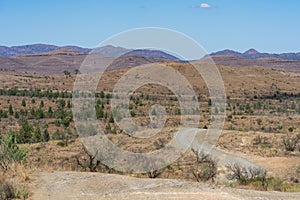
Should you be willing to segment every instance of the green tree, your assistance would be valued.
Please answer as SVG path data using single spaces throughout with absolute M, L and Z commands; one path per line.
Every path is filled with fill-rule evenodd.
M 109 123 L 114 123 L 114 119 L 111 113 L 109 120 Z
M 64 108 L 66 104 L 65 100 L 64 99 L 60 99 L 57 103 L 58 103 L 58 108 L 60 109 L 64 109 Z
M 32 136 L 34 129 L 32 125 L 26 120 L 23 120 L 21 124 L 21 126 L 19 130 L 16 135 L 16 141 L 19 143 L 31 143 L 32 141 Z
M 51 118 L 52 118 L 53 114 L 52 107 L 48 107 L 48 117 Z
M 12 115 L 13 115 L 14 112 L 13 111 L 12 105 L 10 103 L 8 110 L 9 114 Z
M 48 142 L 50 139 L 50 135 L 48 131 L 48 127 L 45 127 L 43 131 L 43 140 L 44 142 Z
M 72 106 L 71 101 L 69 99 L 67 102 L 67 108 L 69 108 L 69 110 Z
M 18 119 L 19 119 L 19 112 L 15 112 L 14 115 L 15 118 Z
M 105 96 L 104 92 L 102 90 L 100 93 L 100 98 L 104 98 Z
M 212 106 L 212 100 L 210 98 L 208 101 L 208 106 Z
M 157 109 L 152 109 L 151 114 L 152 116 L 156 116 L 157 115 L 156 110 Z
M 37 109 L 35 113 L 35 119 L 40 119 L 44 118 L 44 113 L 42 109 Z
M 36 142 L 37 143 L 42 141 L 42 136 L 41 131 L 39 126 L 38 125 L 34 127 L 33 138 L 35 143 Z
M 22 99 L 22 106 L 25 107 L 26 107 L 26 103 L 25 99 Z
M 44 107 L 44 103 L 42 99 L 39 106 L 40 109 Z
M 294 127 L 289 127 L 288 130 L 289 132 L 293 132 L 294 131 Z
M 97 119 L 102 119 L 104 116 L 104 112 L 102 107 L 97 105 L 96 108 L 96 113 Z
M 133 109 L 132 111 L 131 109 L 130 113 L 133 118 L 134 116 L 135 118 L 136 114 Z

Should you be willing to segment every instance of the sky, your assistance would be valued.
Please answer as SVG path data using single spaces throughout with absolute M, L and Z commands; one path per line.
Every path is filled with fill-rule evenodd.
M 208 52 L 213 52 L 225 49 L 230 49 L 242 52 L 252 48 L 262 52 L 276 53 L 287 52 L 300 52 L 300 0 L 198 0 L 77 0 L 0 0 L 0 45 L 11 46 L 40 43 L 52 44 L 61 46 L 68 45 L 74 45 L 91 48 L 95 47 L 104 40 L 120 32 L 135 28 L 150 27 L 158 27 L 172 29 L 184 33 L 198 42 Z

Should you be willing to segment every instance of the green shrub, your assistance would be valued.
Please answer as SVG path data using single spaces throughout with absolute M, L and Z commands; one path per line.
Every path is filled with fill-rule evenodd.
M 68 145 L 67 141 L 60 141 L 57 143 L 58 146 L 63 147 L 69 146 Z
M 286 191 L 287 186 L 282 180 L 274 178 L 275 177 L 271 177 L 267 179 L 268 185 L 268 187 L 275 191 Z
M 57 128 L 56 130 L 52 135 L 52 140 L 62 140 L 63 139 L 63 135 Z
M 10 130 L 0 141 L 1 146 L 0 149 L 0 167 L 5 171 L 7 171 L 10 163 L 16 162 L 20 163 L 26 160 L 27 156 L 27 152 L 24 148 L 20 148 L 17 144 L 16 138 L 14 132 Z

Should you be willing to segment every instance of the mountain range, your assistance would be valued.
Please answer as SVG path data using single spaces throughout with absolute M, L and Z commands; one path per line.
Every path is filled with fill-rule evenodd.
M 93 49 L 84 48 L 76 46 L 58 46 L 43 44 L 36 44 L 32 45 L 28 45 L 10 47 L 0 46 L 0 70 L 12 70 L 26 72 L 46 74 L 62 74 L 64 70 L 68 70 L 72 73 L 79 68 L 81 64 L 89 53 L 94 54 L 98 54 L 103 59 L 115 59 L 109 69 L 120 69 L 137 66 L 149 63 L 170 61 L 173 62 L 181 62 L 181 60 L 172 55 L 169 54 L 162 51 L 145 49 L 128 49 L 121 47 L 116 47 L 109 45 Z M 242 67 L 249 66 L 261 66 L 279 70 L 300 70 L 300 53 L 289 53 L 277 54 L 261 53 L 253 49 L 251 49 L 243 53 L 230 50 L 225 50 L 209 54 L 201 59 L 202 62 L 213 62 L 217 64 L 227 66 L 238 66 Z
M 250 58 L 254 59 L 261 58 L 276 58 L 288 60 L 300 60 L 300 52 L 298 53 L 283 53 L 279 54 L 263 53 L 259 52 L 256 50 L 252 48 L 243 53 L 227 49 L 226 50 L 215 52 L 208 55 L 213 57 L 218 56 L 227 56 L 245 58 Z
M 61 49 L 67 49 L 71 50 L 76 51 L 82 54 L 87 54 L 91 52 L 100 54 L 111 57 L 117 57 L 126 54 L 130 54 L 137 55 L 149 58 L 163 58 L 167 60 L 172 60 L 174 61 L 179 59 L 171 55 L 164 53 L 160 51 L 148 50 L 136 50 L 128 49 L 121 47 L 116 47 L 109 45 L 93 49 L 76 46 L 59 46 L 44 44 L 31 44 L 33 45 L 14 46 L 10 47 L 4 46 L 0 46 L 0 56 L 8 57 L 25 54 L 36 54 L 45 53 Z M 300 52 L 296 53 L 283 53 L 279 54 L 265 53 L 261 53 L 254 49 L 250 49 L 243 53 L 235 51 L 229 49 L 225 49 L 225 50 L 214 52 L 208 55 L 212 57 L 222 56 L 226 56 L 244 58 L 251 58 L 255 59 L 260 58 L 275 58 L 289 60 L 300 60 Z
M 80 53 L 86 54 L 90 52 L 92 50 L 91 49 L 79 47 L 77 46 L 61 46 L 63 47 L 53 45 L 43 44 L 31 44 L 33 45 L 14 46 L 10 47 L 4 46 L 0 46 L 0 56 L 8 57 L 23 54 L 34 54 L 45 53 L 61 49 L 63 49 L 63 48 L 72 50 L 76 51 Z
M 108 70 L 123 69 L 142 65 L 150 63 L 169 61 L 179 62 L 180 60 L 174 56 L 173 56 L 162 51 L 143 49 L 144 50 L 134 50 L 111 46 L 110 45 L 97 48 L 92 50 L 90 49 L 73 46 L 66 46 L 60 47 L 51 45 L 39 44 L 34 45 L 28 45 L 16 47 L 4 47 L 0 48 L 0 70 L 12 70 L 24 72 L 36 73 L 48 75 L 53 74 L 63 74 L 63 71 L 67 70 L 74 74 L 76 69 L 79 69 L 81 64 L 85 59 L 89 53 L 93 54 L 97 54 L 96 58 L 101 60 L 114 59 L 113 63 L 109 66 Z
M 162 51 L 143 49 L 135 49 L 137 50 L 122 48 L 124 47 L 117 47 L 110 45 L 99 47 L 94 49 L 84 48 L 76 46 L 59 46 L 43 44 L 34 44 L 32 45 L 14 46 L 10 47 L 4 46 L 0 46 L 0 56 L 7 57 L 12 57 L 20 55 L 27 55 L 42 54 L 49 53 L 57 51 L 63 52 L 65 50 L 70 50 L 82 54 L 94 53 L 99 54 L 110 57 L 118 57 L 124 55 L 134 55 L 141 56 L 146 58 L 150 58 L 161 59 L 171 61 L 179 61 L 179 59 L 173 56 Z

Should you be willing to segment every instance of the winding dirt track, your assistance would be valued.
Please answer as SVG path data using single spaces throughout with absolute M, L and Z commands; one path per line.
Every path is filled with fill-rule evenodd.
M 205 129 L 195 129 L 189 128 L 191 129 L 185 129 L 177 135 L 176 140 L 177 144 L 183 148 L 190 148 L 188 149 L 194 148 L 195 150 L 202 151 L 205 153 L 208 153 L 213 157 L 217 159 L 220 166 L 221 167 L 225 169 L 225 166 L 229 164 L 237 163 L 246 168 L 247 169 L 248 167 L 263 168 L 263 167 L 244 158 L 242 158 L 238 156 L 233 155 L 218 149 L 201 141 L 205 135 L 207 130 Z
M 94 173 L 72 172 L 45 172 L 32 175 L 32 181 L 31 188 L 33 192 L 32 200 L 66 200 L 70 199 L 75 200 L 84 199 L 88 200 L 103 199 L 128 199 L 132 200 L 145 199 L 160 199 L 164 200 L 169 199 L 189 199 L 222 200 L 244 200 L 254 199 L 275 200 L 294 200 L 299 199 L 300 193 L 261 192 L 261 191 L 244 190 L 224 187 L 212 186 L 205 184 L 181 180 L 165 179 L 144 179 L 118 175 Z

